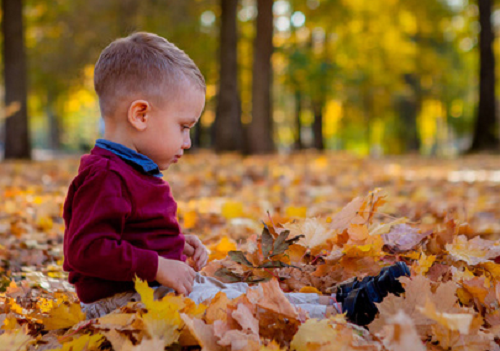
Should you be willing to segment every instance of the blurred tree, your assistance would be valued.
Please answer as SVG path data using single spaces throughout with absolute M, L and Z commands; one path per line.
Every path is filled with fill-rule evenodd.
M 2 10 L 3 16 L 2 23 L 2 27 L 4 39 L 3 44 L 4 71 L 5 87 L 5 109 L 6 113 L 5 138 L 5 159 L 31 159 L 31 145 L 30 141 L 27 108 L 27 75 L 23 20 L 23 4 L 22 0 L 2 0 Z
M 290 44 L 282 49 L 283 53 L 289 58 L 286 67 L 286 73 L 284 83 L 285 84 L 290 87 L 294 97 L 294 127 L 295 131 L 294 136 L 294 149 L 299 150 L 304 149 L 304 143 L 302 139 L 302 125 L 301 118 L 304 108 L 304 95 L 305 85 L 304 78 L 308 71 L 309 61 L 305 49 L 298 43 L 296 31 L 292 29 Z
M 478 0 L 479 10 L 479 20 L 481 29 L 479 35 L 480 74 L 479 75 L 479 102 L 472 144 L 469 151 L 498 150 L 499 144 L 496 128 L 497 130 L 496 102 L 495 97 L 495 60 L 493 50 L 494 34 L 491 21 L 492 13 L 492 0 Z
M 220 31 L 219 70 L 220 74 L 214 130 L 214 141 L 216 151 L 242 151 L 243 145 L 243 130 L 241 120 L 241 106 L 237 79 L 238 75 L 237 64 L 237 43 L 238 39 L 237 30 L 237 16 L 238 0 L 220 0 L 221 11 L 220 24 Z
M 260 154 L 274 151 L 273 133 L 272 104 L 271 96 L 272 84 L 272 76 L 271 57 L 273 50 L 273 0 L 257 0 L 257 6 L 256 33 L 254 41 L 254 55 L 252 79 L 252 120 L 248 128 L 247 145 L 246 150 L 251 154 Z

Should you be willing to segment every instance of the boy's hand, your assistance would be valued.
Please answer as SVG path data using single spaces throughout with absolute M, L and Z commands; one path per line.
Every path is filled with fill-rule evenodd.
M 156 281 L 165 286 L 172 288 L 178 293 L 187 296 L 192 292 L 193 282 L 196 275 L 195 271 L 187 264 L 181 261 L 166 259 L 162 257 L 159 257 L 158 264 L 158 268 L 156 277 Z
M 198 271 L 202 269 L 207 263 L 208 257 L 208 253 L 206 247 L 202 243 L 197 236 L 193 235 L 185 235 L 185 244 L 184 253 L 187 256 L 192 258 L 195 264 L 195 269 Z

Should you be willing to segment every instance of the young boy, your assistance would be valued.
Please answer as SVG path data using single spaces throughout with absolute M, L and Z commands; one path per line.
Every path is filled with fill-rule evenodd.
M 64 267 L 89 318 L 99 317 L 138 298 L 133 282 L 135 275 L 156 287 L 155 296 L 160 297 L 171 291 L 186 295 L 200 302 L 222 290 L 231 298 L 244 293 L 249 286 L 243 283 L 225 285 L 215 279 L 204 277 L 197 273 L 207 262 L 207 250 L 195 235 L 183 235 L 176 219 L 177 206 L 168 183 L 163 180 L 161 171 L 180 160 L 185 150 L 191 147 L 189 131 L 199 119 L 205 104 L 205 85 L 204 78 L 195 64 L 185 53 L 163 38 L 149 33 L 136 33 L 131 36 L 113 41 L 101 54 L 95 68 L 94 82 L 105 126 L 104 139 L 98 139 L 91 153 L 82 157 L 78 174 L 70 186 L 64 208 L 64 217 L 66 228 L 64 239 Z M 343 303 L 349 319 L 361 324 L 366 317 L 372 318 L 377 311 L 374 304 L 389 292 L 400 293 L 402 289 L 396 278 L 410 273 L 405 265 L 398 265 L 385 269 L 385 276 L 373 277 L 341 287 L 337 296 Z M 330 298 L 311 294 L 292 293 L 287 295 L 290 301 L 308 311 L 311 317 L 321 317 L 334 311 L 334 305 L 329 305 Z M 186 263 L 187 256 L 192 259 L 193 267 Z

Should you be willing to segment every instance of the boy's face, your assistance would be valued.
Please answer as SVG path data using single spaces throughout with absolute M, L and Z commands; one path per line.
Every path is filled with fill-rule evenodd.
M 173 163 L 177 163 L 185 150 L 191 148 L 190 130 L 198 121 L 203 110 L 205 102 L 205 93 L 199 89 L 189 86 L 189 88 L 178 94 L 176 98 L 160 107 L 153 105 L 147 127 L 142 136 L 142 141 L 138 151 L 152 159 L 158 165 L 161 170 L 165 170 Z

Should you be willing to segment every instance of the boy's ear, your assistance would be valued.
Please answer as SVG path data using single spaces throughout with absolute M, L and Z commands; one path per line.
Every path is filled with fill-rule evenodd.
M 149 119 L 151 110 L 151 106 L 148 101 L 144 100 L 134 100 L 131 104 L 128 110 L 128 121 L 133 127 L 139 131 L 142 131 L 146 129 Z

